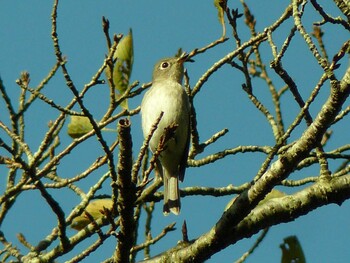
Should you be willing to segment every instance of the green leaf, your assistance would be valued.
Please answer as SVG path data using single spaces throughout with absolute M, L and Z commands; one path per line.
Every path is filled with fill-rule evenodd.
M 86 226 L 91 222 L 90 218 L 87 216 L 85 212 L 89 213 L 95 221 L 102 217 L 104 215 L 102 210 L 106 209 L 111 210 L 113 205 L 113 203 L 111 199 L 107 198 L 102 198 L 104 199 L 96 199 L 90 202 L 81 215 L 73 219 L 71 226 L 73 229 L 80 230 L 84 228 Z
M 132 70 L 134 56 L 133 53 L 133 40 L 132 31 L 130 28 L 129 34 L 123 37 L 118 44 L 116 51 L 114 55 L 114 59 L 115 63 L 112 65 L 113 73 L 111 77 L 111 66 L 107 66 L 106 73 L 107 77 L 112 79 L 117 92 L 116 93 L 116 99 L 123 95 L 129 85 L 129 82 Z M 128 109 L 128 104 L 126 99 L 121 103 L 121 107 Z
M 292 263 L 296 262 L 301 263 L 306 263 L 306 261 L 301 245 L 298 240 L 296 236 L 290 236 L 284 239 L 284 243 L 279 246 L 282 250 L 282 256 L 281 263 Z
M 220 23 L 222 26 L 223 30 L 222 37 L 225 37 L 226 33 L 225 21 L 224 16 L 227 3 L 227 0 L 214 0 L 214 5 L 218 10 L 218 19 Z
M 89 119 L 87 117 L 79 116 L 71 116 L 71 121 L 68 125 L 68 130 L 67 132 L 70 137 L 74 138 L 78 138 L 84 135 L 92 130 L 93 128 L 91 124 Z

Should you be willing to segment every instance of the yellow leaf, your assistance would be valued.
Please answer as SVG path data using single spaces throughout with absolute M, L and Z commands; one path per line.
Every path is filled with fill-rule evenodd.
M 112 78 L 115 87 L 117 91 L 116 95 L 118 95 L 116 99 L 122 95 L 128 87 L 131 74 L 132 70 L 134 56 L 133 53 L 133 40 L 132 31 L 130 28 L 129 34 L 123 37 L 118 44 L 114 57 L 115 62 L 113 66 L 113 74 L 111 77 L 111 69 L 108 65 L 106 69 L 106 74 L 108 78 Z M 121 102 L 121 107 L 128 109 L 128 104 L 126 98 L 122 104 Z
M 102 199 L 96 199 L 90 202 L 83 213 L 79 216 L 73 219 L 71 226 L 73 229 L 80 230 L 87 226 L 91 222 L 88 216 L 86 216 L 85 212 L 87 212 L 92 216 L 95 221 L 100 218 L 104 216 L 102 212 L 103 212 L 104 208 L 110 210 L 112 209 L 113 204 L 112 199 L 106 198 Z
M 258 205 L 261 205 L 274 198 L 277 198 L 282 197 L 286 195 L 285 193 L 275 189 L 272 189 L 271 192 L 266 195 L 264 199 L 260 201 Z
M 222 37 L 225 37 L 226 33 L 226 30 L 224 16 L 227 3 L 227 0 L 214 0 L 214 5 L 218 10 L 218 19 L 220 23 L 222 26 L 223 30 Z
M 263 200 L 261 200 L 258 204 L 258 205 L 262 205 L 268 201 L 274 198 L 277 198 L 282 197 L 286 195 L 285 193 L 275 189 L 272 189 L 271 192 L 266 195 Z M 232 198 L 226 206 L 225 209 L 225 211 L 233 204 L 237 197 L 236 195 L 234 198 Z

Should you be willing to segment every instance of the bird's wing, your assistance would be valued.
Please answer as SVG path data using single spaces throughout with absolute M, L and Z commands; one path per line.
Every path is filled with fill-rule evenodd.
M 190 131 L 191 127 L 190 122 L 190 116 L 188 119 L 188 127 L 187 136 L 186 145 L 183 152 L 181 160 L 179 166 L 179 179 L 182 183 L 183 182 L 186 168 L 187 166 L 187 162 L 189 150 L 190 140 Z

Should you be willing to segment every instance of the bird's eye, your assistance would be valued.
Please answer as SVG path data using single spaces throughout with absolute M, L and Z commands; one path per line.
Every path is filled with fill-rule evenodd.
M 163 62 L 161 65 L 161 69 L 166 69 L 169 65 L 169 63 L 167 62 Z

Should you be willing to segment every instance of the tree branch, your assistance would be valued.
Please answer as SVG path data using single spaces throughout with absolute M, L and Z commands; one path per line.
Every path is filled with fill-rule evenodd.
M 136 228 L 135 230 L 134 213 L 133 214 L 136 197 L 136 182 L 131 181 L 132 163 L 132 142 L 130 132 L 130 124 L 129 120 L 125 119 L 118 122 L 118 132 L 120 144 L 120 149 L 118 167 L 118 182 L 117 180 L 118 191 L 117 206 L 120 217 L 120 231 L 118 234 L 118 242 L 114 257 L 114 262 L 119 262 L 124 263 L 129 262 L 130 253 L 134 243 Z

